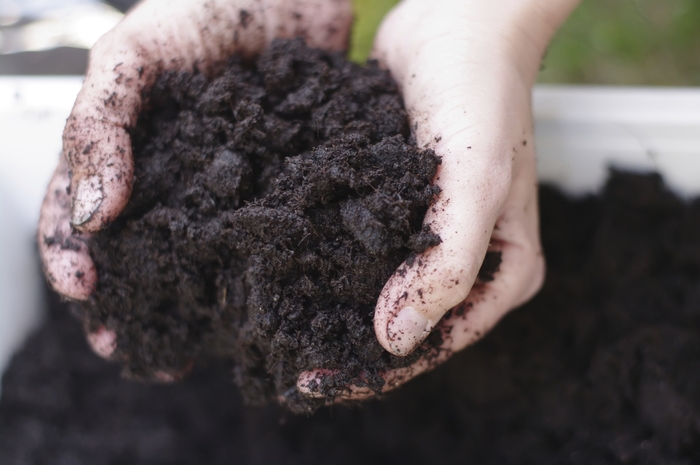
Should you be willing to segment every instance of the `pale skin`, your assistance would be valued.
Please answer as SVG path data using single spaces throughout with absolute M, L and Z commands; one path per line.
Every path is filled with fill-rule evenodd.
M 504 314 L 531 298 L 544 280 L 544 261 L 539 240 L 535 162 L 530 95 L 544 53 L 554 33 L 579 0 L 404 0 L 385 18 L 375 42 L 374 57 L 389 70 L 401 88 L 417 144 L 434 149 L 443 159 L 434 181 L 443 190 L 424 220 L 443 239 L 441 244 L 425 252 L 411 267 L 405 264 L 388 280 L 377 302 L 374 321 L 377 339 L 388 352 L 401 356 L 411 353 L 432 330 L 443 332 L 443 347 L 410 367 L 384 374 L 386 391 L 439 364 L 489 331 Z M 63 157 L 46 194 L 39 226 L 39 244 L 45 270 L 54 289 L 75 301 L 88 298 L 98 278 L 84 242 L 85 235 L 98 230 L 116 218 L 128 201 L 132 186 L 133 163 L 127 129 L 134 125 L 142 105 L 141 94 L 163 69 L 199 69 L 210 74 L 234 52 L 255 56 L 275 37 L 303 36 L 311 46 L 334 50 L 345 50 L 352 19 L 351 3 L 345 0 L 146 0 L 94 47 L 85 83 L 64 131 Z M 487 250 L 500 250 L 503 262 L 493 281 L 473 286 Z M 97 353 L 108 359 L 116 346 L 114 333 L 103 328 L 87 337 Z M 313 397 L 315 381 L 333 374 L 322 368 L 301 375 L 297 387 Z M 362 398 L 374 394 L 365 388 L 350 386 L 337 398 Z M 164 374 L 163 379 L 177 378 L 177 374 Z

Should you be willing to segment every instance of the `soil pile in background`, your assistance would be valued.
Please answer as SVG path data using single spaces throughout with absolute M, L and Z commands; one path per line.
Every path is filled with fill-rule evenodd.
M 602 197 L 571 201 L 548 187 L 541 190 L 542 233 L 549 273 L 543 289 L 535 299 L 507 317 L 480 342 L 453 357 L 447 364 L 383 398 L 356 406 L 323 408 L 310 417 L 291 414 L 273 404 L 263 408 L 244 407 L 225 370 L 218 362 L 196 366 L 192 375 L 176 386 L 148 385 L 121 380 L 118 368 L 102 361 L 88 350 L 81 329 L 55 301 L 48 322 L 28 342 L 24 350 L 15 357 L 3 379 L 0 407 L 0 464 L 223 464 L 465 464 L 694 464 L 700 460 L 700 202 L 683 203 L 664 190 L 657 176 L 614 175 Z
M 367 69 L 350 63 L 341 55 L 310 49 L 300 40 L 274 42 L 255 64 L 232 59 L 223 75 L 210 82 L 202 75 L 170 73 L 162 77 L 149 95 L 149 105 L 132 134 L 136 165 L 134 190 L 126 210 L 113 225 L 91 238 L 90 248 L 100 276 L 97 291 L 77 312 L 92 332 L 103 326 L 117 333 L 115 359 L 122 362 L 129 378 L 155 379 L 164 375 L 179 377 L 202 352 L 232 361 L 236 381 L 248 402 L 259 403 L 284 396 L 292 410 L 309 411 L 324 401 L 301 398 L 294 387 L 301 371 L 317 368 L 339 370 L 336 376 L 319 387 L 331 400 L 337 389 L 353 384 L 382 390 L 381 371 L 409 365 L 430 349 L 424 348 L 405 358 L 391 356 L 376 341 L 372 324 L 374 305 L 385 282 L 405 259 L 439 243 L 440 238 L 422 226 L 423 216 L 439 190 L 429 184 L 440 162 L 431 151 L 419 150 L 412 141 L 402 100 L 390 75 L 371 64 Z

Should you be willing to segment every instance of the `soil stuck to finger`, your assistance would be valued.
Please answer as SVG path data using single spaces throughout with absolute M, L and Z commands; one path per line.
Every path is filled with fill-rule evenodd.
M 405 259 L 439 243 L 440 238 L 422 225 L 424 215 L 439 189 L 430 185 L 440 160 L 431 151 L 418 149 L 412 141 L 402 101 L 389 74 L 372 64 L 365 68 L 347 62 L 343 56 L 307 48 L 301 40 L 276 41 L 254 64 L 233 58 L 222 75 L 210 82 L 202 74 L 166 73 L 147 96 L 149 104 L 132 133 L 135 162 L 135 185 L 129 204 L 117 221 L 91 239 L 90 248 L 100 276 L 96 292 L 77 311 L 91 332 L 104 326 L 118 334 L 114 359 L 123 362 L 126 376 L 144 379 L 182 376 L 200 354 L 215 355 L 231 362 L 237 383 L 248 402 L 258 403 L 282 397 L 292 409 L 307 412 L 325 401 L 304 399 L 294 389 L 300 372 L 321 367 L 338 373 L 317 386 L 328 401 L 348 385 L 368 386 L 379 393 L 384 383 L 380 374 L 387 369 L 407 366 L 439 345 L 439 335 L 405 359 L 391 356 L 376 341 L 372 324 L 374 305 L 385 282 Z

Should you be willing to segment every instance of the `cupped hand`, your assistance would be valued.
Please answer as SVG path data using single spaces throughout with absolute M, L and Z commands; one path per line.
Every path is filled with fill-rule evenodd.
M 374 55 L 392 74 L 401 87 L 413 133 L 419 146 L 432 148 L 443 160 L 434 181 L 443 190 L 424 220 L 441 237 L 442 243 L 400 267 L 383 288 L 376 307 L 374 319 L 375 333 L 382 346 L 394 355 L 405 356 L 418 347 L 433 330 L 441 332 L 443 344 L 409 367 L 384 373 L 385 391 L 393 388 L 424 371 L 433 368 L 489 331 L 507 312 L 530 299 L 543 283 L 545 266 L 539 238 L 536 169 L 530 92 L 547 46 L 554 32 L 576 5 L 578 0 L 431 0 L 405 0 L 384 19 L 375 43 Z M 334 373 L 321 369 L 301 374 L 297 385 L 300 391 L 316 397 L 322 380 Z M 500 268 L 491 282 L 476 279 L 487 251 L 501 252 Z M 358 399 L 375 394 L 367 388 L 351 386 L 336 394 L 336 398 Z
M 38 235 L 39 249 L 47 278 L 57 292 L 70 299 L 86 300 L 96 286 L 97 274 L 84 239 L 114 220 L 128 203 L 132 188 L 134 170 L 129 131 L 135 124 L 144 102 L 145 93 L 164 70 L 183 70 L 213 73 L 235 52 L 249 57 L 258 54 L 275 38 L 303 37 L 310 46 L 331 50 L 346 49 L 352 18 L 351 0 L 146 0 L 138 5 L 123 21 L 99 40 L 92 50 L 86 78 L 69 117 L 63 135 L 63 150 L 58 167 L 50 183 L 42 206 Z M 107 357 L 114 351 L 115 333 L 104 329 L 87 337 L 97 353 Z

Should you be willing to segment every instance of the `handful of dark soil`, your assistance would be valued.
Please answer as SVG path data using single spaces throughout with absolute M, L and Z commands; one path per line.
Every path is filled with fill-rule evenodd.
M 102 325 L 118 334 L 115 358 L 124 364 L 127 376 L 150 379 L 163 373 L 178 376 L 202 353 L 229 359 L 246 401 L 263 402 L 283 396 L 293 410 L 308 410 L 322 402 L 303 399 L 294 389 L 301 371 L 320 367 L 339 371 L 337 376 L 319 387 L 330 398 L 347 384 L 366 385 L 379 392 L 382 387 L 381 371 L 409 365 L 427 352 L 425 348 L 404 359 L 389 355 L 376 341 L 372 324 L 374 305 L 383 285 L 404 259 L 439 243 L 440 238 L 421 226 L 424 215 L 439 189 L 430 185 L 440 160 L 430 151 L 419 150 L 412 141 L 402 101 L 389 74 L 371 63 L 366 69 L 347 62 L 343 56 L 307 48 L 301 40 L 276 41 L 255 63 L 243 63 L 234 57 L 222 75 L 210 82 L 200 74 L 169 73 L 162 77 L 148 96 L 149 105 L 132 134 L 136 179 L 130 203 L 116 222 L 91 239 L 90 247 L 99 275 L 98 287 L 89 301 L 79 306 L 78 313 L 93 331 Z

